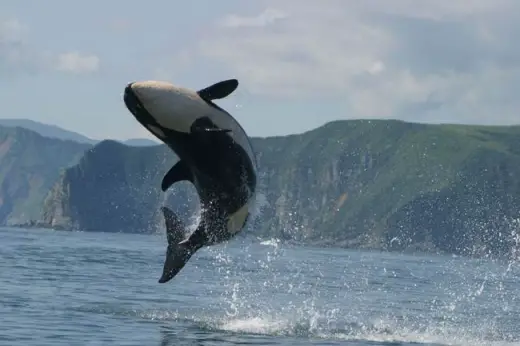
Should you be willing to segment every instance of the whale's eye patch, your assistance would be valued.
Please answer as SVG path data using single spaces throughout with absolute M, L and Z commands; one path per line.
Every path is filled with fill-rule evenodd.
M 205 116 L 205 117 L 198 118 L 198 119 L 193 122 L 192 126 L 193 128 L 202 129 L 214 128 L 218 128 L 213 122 L 210 118 Z
M 230 130 L 228 129 L 222 129 L 215 125 L 212 120 L 207 117 L 201 117 L 194 121 L 189 130 L 193 133 L 203 133 L 216 132 L 223 133 L 230 132 Z

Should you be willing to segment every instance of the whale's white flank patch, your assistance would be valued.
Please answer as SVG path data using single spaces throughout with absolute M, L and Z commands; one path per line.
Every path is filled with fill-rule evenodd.
M 243 206 L 236 212 L 230 216 L 228 221 L 227 224 L 228 232 L 233 235 L 239 232 L 242 228 L 243 227 L 249 212 L 249 202 Z

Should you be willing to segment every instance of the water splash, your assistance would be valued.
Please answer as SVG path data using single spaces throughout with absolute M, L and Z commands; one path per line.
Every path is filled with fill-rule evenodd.
M 514 320 L 520 313 L 520 305 L 517 298 L 520 273 L 517 267 L 487 260 L 444 257 L 415 257 L 392 254 L 362 253 L 350 251 L 310 248 L 303 250 L 286 244 L 262 245 L 257 239 L 244 239 L 202 250 L 196 260 L 197 270 L 189 272 L 188 282 L 197 286 L 184 289 L 184 284 L 178 282 L 167 292 L 169 304 L 162 300 L 155 309 L 147 303 L 138 308 L 120 304 L 97 306 L 98 313 L 119 315 L 213 332 L 236 335 L 257 334 L 272 337 L 302 338 L 302 343 L 308 343 L 308 339 L 322 339 L 325 343 L 338 342 L 423 343 L 449 345 L 515 345 L 520 343 Z
M 254 265 L 248 262 L 251 257 L 249 250 L 254 244 L 244 247 L 242 256 L 215 254 L 215 260 L 220 264 L 219 271 L 225 274 L 222 282 L 226 287 L 218 308 L 226 310 L 226 316 L 215 319 L 203 318 L 200 322 L 207 328 L 235 332 L 271 335 L 382 342 L 410 342 L 448 344 L 512 345 L 520 341 L 512 332 L 500 331 L 501 320 L 509 309 L 508 315 L 520 312 L 516 299 L 511 296 L 510 274 L 518 275 L 510 264 L 499 271 L 496 263 L 483 261 L 480 266 L 492 266 L 480 271 L 464 272 L 464 261 L 475 263 L 472 259 L 451 258 L 454 269 L 429 276 L 419 275 L 419 268 L 410 269 L 381 267 L 384 277 L 370 277 L 366 270 L 374 271 L 378 267 L 357 268 L 358 281 L 348 282 L 325 275 L 317 263 L 310 269 L 310 263 L 288 261 L 282 271 L 279 267 L 279 262 L 287 260 L 285 256 L 290 247 L 280 245 L 277 240 L 260 242 L 263 250 Z M 398 304 L 391 301 L 402 299 L 413 300 L 420 281 L 424 286 L 425 280 L 436 289 L 430 302 L 423 302 L 421 309 L 430 310 L 429 314 L 416 315 L 414 311 L 400 309 Z M 402 296 L 388 292 L 388 302 L 384 300 L 384 280 L 408 280 L 416 282 L 405 288 Z M 271 301 L 266 293 L 272 290 L 279 292 L 286 298 L 281 305 L 279 301 Z M 241 273 L 246 269 L 255 270 L 255 280 L 246 281 Z M 343 296 L 337 294 L 330 296 L 331 286 L 342 287 L 347 290 Z M 381 295 L 376 303 L 383 306 L 366 308 L 374 303 L 369 297 L 376 292 Z M 491 317 L 483 319 L 476 311 L 483 308 Z M 381 286 L 373 292 L 367 292 L 379 281 Z M 450 278 L 440 285 L 437 276 Z M 374 313 L 382 308 L 387 310 L 387 314 Z

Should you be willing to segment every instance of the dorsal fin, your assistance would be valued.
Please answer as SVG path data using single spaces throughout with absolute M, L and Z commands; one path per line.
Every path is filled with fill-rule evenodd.
M 166 207 L 162 207 L 161 209 L 163 213 L 165 222 L 168 246 L 172 246 L 176 245 L 182 241 L 185 237 L 185 228 L 183 222 L 179 218 L 173 211 Z
M 226 97 L 232 93 L 238 86 L 238 79 L 230 79 L 228 80 L 221 81 L 198 91 L 197 92 L 200 97 L 204 99 L 209 101 L 217 99 L 221 99 Z
M 161 188 L 163 192 L 165 191 L 175 183 L 181 181 L 187 180 L 188 181 L 193 182 L 192 174 L 190 170 L 186 165 L 184 161 L 179 160 L 175 165 L 171 167 L 169 171 L 164 176 L 161 184 Z

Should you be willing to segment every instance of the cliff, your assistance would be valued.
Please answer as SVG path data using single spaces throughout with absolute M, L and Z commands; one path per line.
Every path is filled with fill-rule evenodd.
M 263 237 L 273 236 L 318 244 L 389 250 L 443 251 L 462 254 L 508 254 L 515 240 L 513 223 L 520 212 L 520 127 L 490 127 L 416 124 L 397 121 L 365 120 L 332 122 L 314 130 L 298 135 L 253 139 L 260 170 L 258 203 L 263 207 L 256 221 L 251 223 L 247 231 Z M 153 232 L 162 227 L 162 221 L 157 213 L 161 204 L 167 203 L 186 217 L 198 204 L 190 184 L 181 184 L 166 195 L 159 191 L 161 178 L 176 160 L 175 155 L 162 145 L 143 148 L 129 147 L 106 140 L 88 151 L 77 165 L 66 170 L 49 195 L 44 206 L 44 222 L 57 227 L 126 232 Z
M 43 223 L 55 228 L 69 228 L 90 231 L 129 232 L 152 232 L 163 225 L 162 215 L 159 209 L 163 203 L 171 203 L 187 207 L 179 214 L 188 216 L 185 210 L 196 205 L 186 203 L 195 196 L 193 188 L 189 199 L 186 195 L 190 190 L 187 182 L 173 188 L 175 200 L 168 199 L 168 194 L 162 193 L 159 186 L 168 163 L 173 163 L 171 151 L 163 145 L 159 146 L 132 147 L 107 139 L 86 152 L 77 165 L 66 170 L 49 193 L 43 205 Z
M 42 220 L 41 214 L 43 201 L 51 188 L 59 179 L 61 170 L 77 163 L 84 151 L 88 149 L 89 145 L 75 142 L 44 137 L 32 131 L 18 127 L 6 127 L 0 126 L 0 225 L 11 225 L 27 223 L 33 220 Z

